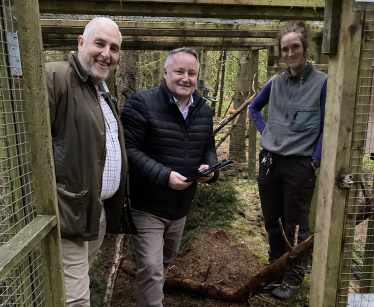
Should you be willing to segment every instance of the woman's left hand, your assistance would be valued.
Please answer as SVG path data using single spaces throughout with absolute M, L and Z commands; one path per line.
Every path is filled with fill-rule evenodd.
M 316 171 L 316 168 L 312 162 L 311 161 L 312 168 L 313 166 L 314 171 Z

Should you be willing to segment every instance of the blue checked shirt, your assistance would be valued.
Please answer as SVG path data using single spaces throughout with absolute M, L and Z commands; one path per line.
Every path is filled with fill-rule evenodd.
M 106 156 L 104 169 L 103 173 L 102 184 L 101 197 L 103 200 L 112 197 L 118 189 L 119 187 L 121 175 L 121 165 L 122 161 L 120 144 L 118 138 L 118 123 L 109 106 L 103 97 L 102 92 L 98 92 L 99 101 L 104 118 L 106 130 Z M 109 92 L 105 82 L 102 83 L 106 91 Z

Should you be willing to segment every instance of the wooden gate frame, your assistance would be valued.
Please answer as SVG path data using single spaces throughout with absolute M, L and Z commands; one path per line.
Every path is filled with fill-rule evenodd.
M 341 256 L 343 252 L 345 227 L 350 222 L 346 220 L 346 210 L 353 200 L 349 198 L 349 189 L 340 189 L 340 175 L 352 173 L 351 159 L 356 154 L 352 144 L 354 129 L 359 64 L 363 26 L 363 12 L 354 10 L 355 0 L 329 0 L 331 13 L 325 6 L 325 28 L 332 29 L 339 29 L 339 33 L 329 36 L 331 40 L 335 37 L 338 45 L 334 46 L 333 42 L 324 42 L 324 52 L 329 54 L 329 75 L 327 89 L 325 122 L 318 199 L 313 260 L 313 268 L 310 299 L 310 307 L 327 307 L 338 306 L 341 274 L 345 266 Z M 340 22 L 332 17 L 333 10 L 341 9 Z
M 28 137 L 31 153 L 37 211 L 38 215 L 9 241 L 0 248 L 0 280 L 4 279 L 32 250 L 40 244 L 42 264 L 44 279 L 45 302 L 48 307 L 61 307 L 66 306 L 65 286 L 61 252 L 61 239 L 59 227 L 59 218 L 54 169 L 48 100 L 44 68 L 44 58 L 41 31 L 39 20 L 39 5 L 37 0 L 24 0 L 22 1 L 14 1 L 14 14 L 17 20 L 19 42 L 23 74 L 24 94 L 28 131 Z

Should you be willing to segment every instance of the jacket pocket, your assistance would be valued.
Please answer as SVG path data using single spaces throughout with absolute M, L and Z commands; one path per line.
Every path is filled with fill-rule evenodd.
M 63 237 L 74 237 L 79 236 L 83 234 L 86 228 L 87 221 L 86 216 L 86 208 L 87 206 L 86 201 L 88 190 L 83 190 L 78 193 L 73 193 L 65 190 L 65 187 L 61 186 L 57 186 L 57 193 L 59 209 L 59 215 L 61 235 Z
M 320 108 L 297 108 L 299 109 L 295 109 L 295 112 L 291 122 L 291 131 L 296 132 L 302 132 L 307 131 L 312 132 L 316 132 L 319 130 L 320 126 Z

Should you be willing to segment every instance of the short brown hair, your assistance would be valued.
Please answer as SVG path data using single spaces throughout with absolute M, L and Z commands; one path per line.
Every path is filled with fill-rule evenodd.
M 168 68 L 173 57 L 176 53 L 182 52 L 193 55 L 196 59 L 198 64 L 199 69 L 200 68 L 199 57 L 199 55 L 197 51 L 191 48 L 187 47 L 183 47 L 181 48 L 175 49 L 171 51 L 171 52 L 167 58 L 164 67 L 167 68 Z

